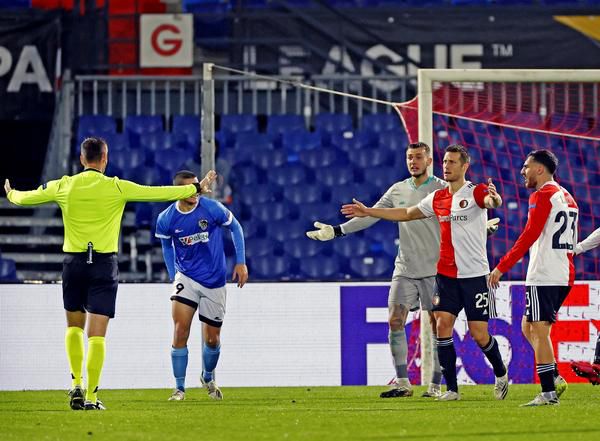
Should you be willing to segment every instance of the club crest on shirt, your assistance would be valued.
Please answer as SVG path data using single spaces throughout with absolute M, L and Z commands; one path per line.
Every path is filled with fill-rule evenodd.
M 461 208 L 466 208 L 468 205 L 468 201 L 464 199 L 459 202 L 460 209 Z
M 206 230 L 208 227 L 208 221 L 204 219 L 203 219 L 198 222 L 199 227 L 203 230 Z

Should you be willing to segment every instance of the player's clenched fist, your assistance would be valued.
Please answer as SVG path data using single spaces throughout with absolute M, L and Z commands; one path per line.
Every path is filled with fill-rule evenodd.
M 306 232 L 307 237 L 314 240 L 327 241 L 331 240 L 335 237 L 334 230 L 333 226 L 326 224 L 321 223 L 317 221 L 318 222 L 314 222 L 314 227 L 318 228 L 315 230 Z

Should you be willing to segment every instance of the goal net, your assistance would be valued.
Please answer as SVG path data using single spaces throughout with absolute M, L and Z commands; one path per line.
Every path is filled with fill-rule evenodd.
M 489 215 L 501 218 L 500 231 L 487 242 L 490 267 L 494 267 L 512 246 L 526 223 L 530 190 L 525 188 L 520 172 L 526 156 L 531 150 L 550 149 L 560 161 L 556 179 L 575 196 L 579 206 L 579 239 L 585 238 L 596 228 L 600 228 L 600 207 L 595 200 L 600 188 L 600 71 L 480 70 L 425 70 L 419 72 L 418 96 L 414 100 L 396 105 L 411 141 L 420 140 L 434 146 L 434 173 L 440 177 L 444 148 L 451 144 L 463 144 L 473 158 L 466 178 L 476 183 L 492 178 L 504 199 L 504 205 Z M 597 331 L 600 327 L 600 301 L 598 277 L 598 249 L 575 258 L 577 286 L 570 295 L 560 313 L 552 335 L 561 374 L 571 381 L 577 381 L 567 366 L 571 360 L 592 360 Z M 491 322 L 491 332 L 499 335 L 505 357 L 511 360 L 509 370 L 514 382 L 530 382 L 538 379 L 533 370 L 533 355 L 520 334 L 520 321 L 524 305 L 524 285 L 528 261 L 527 255 L 502 280 L 514 282 L 509 286 L 505 285 L 497 294 L 500 319 Z M 466 322 L 462 321 L 457 328 L 462 364 L 463 381 L 488 382 L 494 380 L 479 350 L 466 333 Z M 427 367 L 428 338 L 422 335 L 424 371 Z M 422 333 L 427 333 L 427 327 L 422 326 Z M 429 375 L 422 372 L 424 380 Z

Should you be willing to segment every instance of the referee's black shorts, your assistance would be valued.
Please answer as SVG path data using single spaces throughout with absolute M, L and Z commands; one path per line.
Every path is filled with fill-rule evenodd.
M 119 273 L 118 268 L 118 262 L 116 253 L 94 253 L 91 265 L 87 263 L 87 253 L 68 253 L 63 262 L 63 301 L 65 310 L 72 312 L 79 311 L 92 313 L 106 316 L 113 318 L 115 314 L 115 307 Z

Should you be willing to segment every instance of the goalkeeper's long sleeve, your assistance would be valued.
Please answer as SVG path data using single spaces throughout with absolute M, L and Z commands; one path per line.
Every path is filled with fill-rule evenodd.
M 589 235 L 586 239 L 576 245 L 576 253 L 578 254 L 586 252 L 599 246 L 600 244 L 600 228 L 598 228 Z

